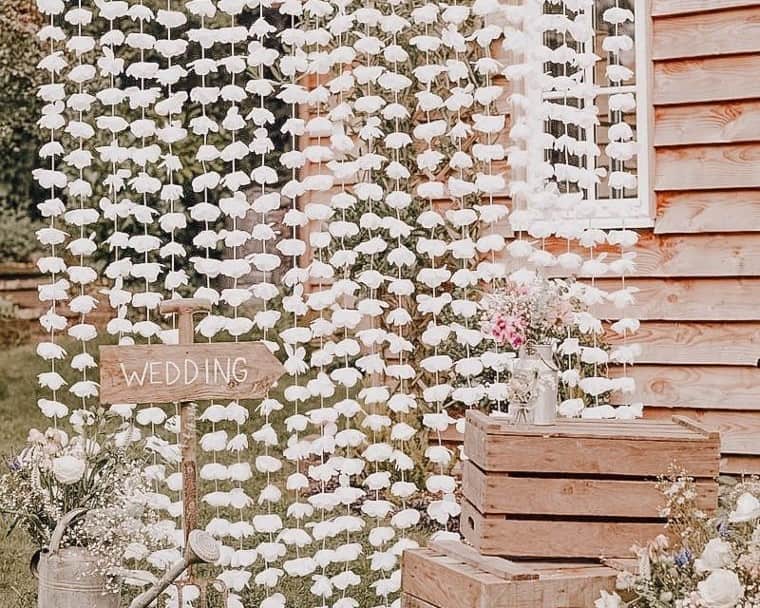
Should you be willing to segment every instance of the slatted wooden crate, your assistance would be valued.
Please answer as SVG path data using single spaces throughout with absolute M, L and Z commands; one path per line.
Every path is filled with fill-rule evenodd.
M 508 422 L 473 411 L 468 413 L 464 450 L 470 460 L 464 466 L 461 529 L 466 539 L 483 554 L 530 558 L 570 558 L 627 557 L 633 544 L 642 544 L 665 531 L 660 511 L 664 500 L 657 487 L 657 477 L 667 473 L 672 465 L 697 478 L 701 507 L 708 512 L 717 506 L 717 477 L 719 468 L 719 434 L 705 430 L 689 419 L 674 416 L 672 421 L 560 421 L 548 427 L 514 426 Z
M 455 541 L 433 542 L 429 548 L 405 551 L 402 560 L 402 608 L 591 608 L 602 590 L 613 591 L 618 570 L 596 563 L 513 562 L 503 558 L 482 556 L 473 548 Z

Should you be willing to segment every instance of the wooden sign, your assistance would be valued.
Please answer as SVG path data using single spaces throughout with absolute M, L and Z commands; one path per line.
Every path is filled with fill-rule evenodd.
M 245 399 L 262 397 L 284 372 L 282 366 L 263 343 L 253 342 L 170 345 L 105 346 L 100 348 L 100 403 L 157 403 L 215 399 Z

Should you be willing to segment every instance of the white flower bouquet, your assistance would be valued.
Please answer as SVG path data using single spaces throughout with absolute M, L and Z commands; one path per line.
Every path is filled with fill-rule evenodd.
M 85 515 L 67 529 L 62 545 L 87 548 L 97 559 L 99 573 L 110 575 L 119 571 L 125 558 L 139 546 L 141 555 L 160 542 L 160 527 L 157 514 L 149 504 L 150 488 L 143 471 L 143 463 L 115 444 L 111 435 L 93 433 L 90 439 L 83 433 L 70 437 L 61 429 L 51 428 L 44 432 L 31 428 L 24 450 L 6 460 L 7 470 L 0 478 L 0 516 L 7 520 L 10 531 L 21 527 L 40 548 L 47 545 L 56 526 L 69 512 L 82 509 L 86 511 Z
M 644 547 L 635 547 L 638 558 L 638 572 L 621 574 L 618 581 L 619 594 L 603 592 L 602 597 L 595 602 L 595 608 L 760 608 L 760 479 L 752 478 L 721 489 L 721 509 L 711 518 L 697 506 L 695 481 L 682 475 L 665 483 L 669 536 L 659 536 Z

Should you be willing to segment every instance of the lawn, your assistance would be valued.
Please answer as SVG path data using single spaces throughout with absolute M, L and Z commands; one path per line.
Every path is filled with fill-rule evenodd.
M 22 446 L 30 427 L 47 427 L 46 420 L 41 414 L 36 405 L 37 379 L 40 363 L 36 356 L 32 344 L 21 347 L 3 350 L 0 354 L 0 452 L 4 458 L 17 450 Z M 5 608 L 32 608 L 36 603 L 36 583 L 30 573 L 29 566 L 30 559 L 35 549 L 20 530 L 16 530 L 11 536 L 7 536 L 7 530 L 2 526 L 2 538 L 0 538 L 0 607 Z
M 5 457 L 17 451 L 23 444 L 30 427 L 47 428 L 49 422 L 39 413 L 36 403 L 38 389 L 36 375 L 41 369 L 41 364 L 34 351 L 33 344 L 0 351 L 0 453 Z M 36 604 L 36 583 L 29 571 L 29 562 L 35 548 L 20 530 L 15 530 L 12 535 L 6 536 L 7 529 L 3 528 L 0 540 L 0 608 L 33 608 Z M 311 577 L 301 578 L 284 577 L 279 590 L 289 598 L 288 608 L 310 607 L 317 604 L 317 599 L 308 591 L 312 584 Z M 350 595 L 358 601 L 361 608 L 368 608 L 382 603 L 369 584 L 378 578 L 377 573 L 370 571 L 368 559 L 364 559 L 352 565 L 352 569 L 363 578 L 360 586 L 352 588 Z M 260 602 L 266 595 L 265 590 L 256 586 L 251 578 L 250 588 L 242 593 L 245 607 L 258 608 Z M 282 441 L 287 436 L 284 427 L 284 419 L 289 412 L 279 412 L 270 419 Z M 255 500 L 264 482 L 261 476 L 256 476 L 246 485 L 246 492 Z M 432 528 L 426 525 L 415 534 L 417 540 L 422 541 Z M 245 453 L 251 460 L 255 457 L 257 445 L 250 441 L 250 451 Z M 251 567 L 254 576 L 263 566 L 260 560 Z M 210 508 L 205 507 L 204 522 L 211 516 Z M 365 539 L 365 556 L 372 552 Z M 209 430 L 202 424 L 199 428 L 199 434 Z M 254 504 L 251 510 L 251 517 L 259 507 Z M 249 422 L 246 428 L 249 432 L 255 427 Z M 252 419 L 259 414 L 252 410 Z M 306 548 L 308 554 L 316 549 Z M 339 565 L 333 565 L 330 570 L 337 569 Z M 335 602 L 336 596 L 328 604 Z

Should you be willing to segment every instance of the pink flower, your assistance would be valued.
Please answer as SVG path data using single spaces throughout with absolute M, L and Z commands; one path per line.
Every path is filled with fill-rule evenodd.
M 520 317 L 512 315 L 506 316 L 498 312 L 492 319 L 490 325 L 490 333 L 493 338 L 499 345 L 508 344 L 513 348 L 518 348 L 525 342 L 524 329 L 524 322 Z

